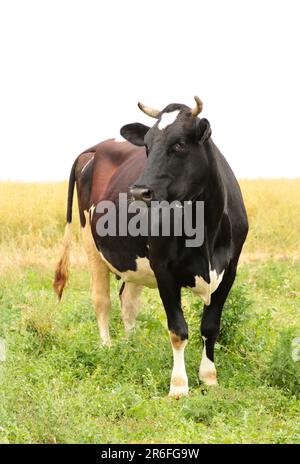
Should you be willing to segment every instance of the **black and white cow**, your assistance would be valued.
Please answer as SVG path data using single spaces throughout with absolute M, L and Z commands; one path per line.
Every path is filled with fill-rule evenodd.
M 169 394 L 177 397 L 188 393 L 188 380 L 185 368 L 184 351 L 188 338 L 188 329 L 181 306 L 181 287 L 188 287 L 204 301 L 204 308 L 201 329 L 204 346 L 199 372 L 200 379 L 207 385 L 217 385 L 217 379 L 214 361 L 214 346 L 219 332 L 222 309 L 235 278 L 238 260 L 248 231 L 247 217 L 239 185 L 229 165 L 212 140 L 209 121 L 198 117 L 203 105 L 199 98 L 195 97 L 196 107 L 192 109 L 182 104 L 169 104 L 162 112 L 139 104 L 140 110 L 157 120 L 152 128 L 136 122 L 122 127 L 121 134 L 127 141 L 119 142 L 113 139 L 100 143 L 78 156 L 71 170 L 68 197 L 67 220 L 64 241 L 64 250 L 56 271 L 54 287 L 60 298 L 67 279 L 69 257 L 70 227 L 72 216 L 72 203 L 75 181 L 77 188 L 80 218 L 84 245 L 87 254 L 92 276 L 92 297 L 98 322 L 101 340 L 105 344 L 110 345 L 109 324 L 110 297 L 109 272 L 116 274 L 123 282 L 120 293 L 122 315 L 126 331 L 130 331 L 134 325 L 138 307 L 138 301 L 143 286 L 157 287 L 166 313 L 174 361 Z M 197 247 L 187 247 L 184 237 L 172 236 L 98 236 L 96 229 L 97 221 L 101 215 L 95 206 L 104 200 L 110 200 L 116 204 L 118 213 L 118 195 L 129 191 L 135 200 L 142 200 L 151 207 L 151 201 L 204 202 L 204 243 Z

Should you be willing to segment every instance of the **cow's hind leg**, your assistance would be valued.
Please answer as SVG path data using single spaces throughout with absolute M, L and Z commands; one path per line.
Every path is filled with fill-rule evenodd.
M 236 267 L 232 268 L 229 268 L 225 274 L 221 283 L 217 290 L 211 295 L 211 304 L 208 306 L 204 306 L 204 310 L 201 325 L 201 333 L 204 344 L 202 358 L 199 370 L 199 379 L 205 384 L 209 386 L 214 386 L 218 384 L 216 370 L 214 362 L 214 347 L 219 333 L 222 310 L 227 297 L 235 278 L 236 272 Z
M 107 266 L 101 257 L 95 245 L 91 232 L 89 223 L 87 218 L 85 227 L 82 228 L 82 233 L 84 246 L 88 259 L 88 263 L 90 268 L 92 280 L 92 299 L 97 319 L 99 329 L 100 337 L 104 345 L 110 346 L 111 344 L 109 329 L 109 314 L 111 306 L 110 295 L 110 272 Z
M 124 324 L 126 334 L 129 334 L 132 329 L 134 328 L 139 307 L 140 300 L 140 296 L 143 288 L 143 286 L 130 282 L 124 282 L 121 287 L 119 295 L 120 296 L 121 308 L 122 316 Z

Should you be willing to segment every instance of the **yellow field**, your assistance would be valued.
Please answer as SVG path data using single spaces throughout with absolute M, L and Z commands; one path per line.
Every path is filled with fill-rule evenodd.
M 259 179 L 255 180 L 241 180 L 240 182 L 245 202 L 250 224 L 250 231 L 244 249 L 244 254 L 267 256 L 271 255 L 276 256 L 292 256 L 296 259 L 298 257 L 300 250 L 300 179 L 274 179 L 268 180 Z
M 0 182 L 0 272 L 8 268 L 37 264 L 48 267 L 53 266 L 59 254 L 61 240 L 65 222 L 67 182 L 53 183 L 28 183 Z M 289 180 L 285 179 L 273 180 L 244 180 L 240 181 L 248 213 L 250 225 L 250 232 L 244 249 L 243 260 L 266 258 L 270 256 L 277 257 L 293 256 L 296 260 L 300 252 L 300 179 Z M 83 264 L 85 260 L 78 240 L 80 236 L 75 194 L 74 209 L 74 244 L 72 258 L 77 264 Z

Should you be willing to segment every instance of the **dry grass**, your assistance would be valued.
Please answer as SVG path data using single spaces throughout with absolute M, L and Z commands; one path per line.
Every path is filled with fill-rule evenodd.
M 28 183 L 0 182 L 0 273 L 13 268 L 20 270 L 35 265 L 44 268 L 54 267 L 59 255 L 64 228 L 67 196 L 67 182 L 53 183 Z M 76 214 L 76 195 L 74 200 L 74 240 L 72 258 L 81 265 L 85 260 L 78 242 L 79 234 L 79 227 L 78 214 Z
M 0 182 L 0 273 L 8 269 L 22 269 L 36 264 L 42 268 L 54 268 L 60 250 L 65 221 L 67 186 L 67 182 L 53 183 L 28 183 Z M 296 260 L 300 254 L 300 179 L 288 180 L 266 180 L 244 180 L 240 182 L 245 200 L 250 222 L 250 232 L 244 250 L 243 261 L 266 259 L 271 255 L 282 258 L 293 256 Z M 75 194 L 74 215 L 74 237 L 72 255 L 72 261 L 81 266 L 85 264 L 85 258 L 82 252 L 79 240 L 80 233 Z
M 245 253 L 252 253 L 263 256 L 272 254 L 284 256 L 287 255 L 299 255 L 300 249 L 300 179 L 278 179 L 267 180 L 260 179 L 256 180 L 242 180 L 240 183 L 245 201 L 250 223 L 250 232 L 244 250 Z

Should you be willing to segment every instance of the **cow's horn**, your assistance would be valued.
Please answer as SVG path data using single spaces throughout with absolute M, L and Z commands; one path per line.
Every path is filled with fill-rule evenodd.
M 154 118 L 158 119 L 160 112 L 159 110 L 152 108 L 149 107 L 139 102 L 138 101 L 138 106 L 140 109 L 142 111 L 147 115 Z
M 192 116 L 195 117 L 201 112 L 203 107 L 203 103 L 202 102 L 198 96 L 194 96 L 195 102 L 196 100 L 196 105 L 193 109 L 192 112 Z

